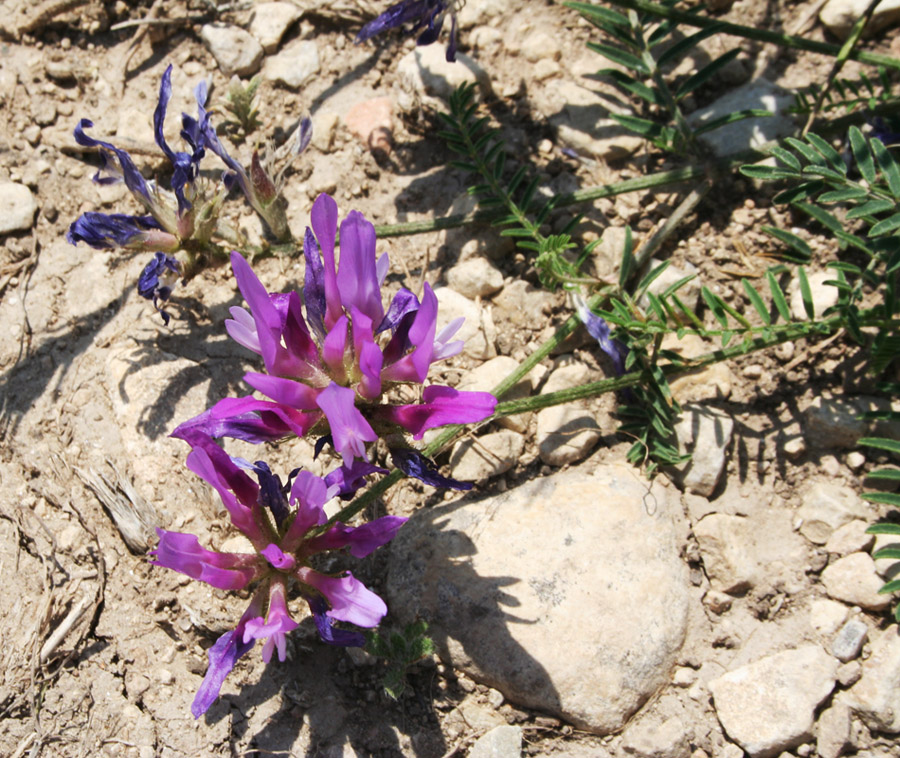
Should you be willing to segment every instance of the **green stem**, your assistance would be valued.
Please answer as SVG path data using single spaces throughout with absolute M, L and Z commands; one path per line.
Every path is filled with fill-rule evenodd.
M 748 39 L 835 57 L 841 55 L 841 46 L 810 40 L 804 38 L 741 25 L 667 7 L 645 0 L 608 0 L 613 4 L 691 26 L 702 28 L 717 26 L 720 32 Z M 855 49 L 850 53 L 849 58 L 862 62 L 900 70 L 900 59 Z M 595 6 L 589 3 L 567 2 L 566 6 L 589 15 Z

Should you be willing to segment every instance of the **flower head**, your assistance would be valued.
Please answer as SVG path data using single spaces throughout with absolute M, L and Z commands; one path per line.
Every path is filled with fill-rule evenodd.
M 152 301 L 155 308 L 160 312 L 165 324 L 168 324 L 170 315 L 159 305 L 159 301 L 167 301 L 171 294 L 172 288 L 182 272 L 182 267 L 178 260 L 161 252 L 157 252 L 141 273 L 138 283 L 138 292 L 140 296 Z
M 209 650 L 209 669 L 191 707 L 195 718 L 203 714 L 217 698 L 222 683 L 238 659 L 248 652 L 257 640 L 263 641 L 262 657 L 267 663 L 276 650 L 280 661 L 286 660 L 286 635 L 297 626 L 290 613 L 287 599 L 295 589 L 309 606 L 322 640 L 332 645 L 363 645 L 361 633 L 335 626 L 337 621 L 367 628 L 376 627 L 388 610 L 383 601 L 349 573 L 325 574 L 310 567 L 310 559 L 321 552 L 346 549 L 353 557 L 364 557 L 391 540 L 406 519 L 389 515 L 354 528 L 338 522 L 326 527 L 325 503 L 341 488 L 305 471 L 292 471 L 285 486 L 263 461 L 252 464 L 229 457 L 210 437 L 195 432 L 187 437 L 192 447 L 186 465 L 217 490 L 233 524 L 250 540 L 254 553 L 221 553 L 201 547 L 195 535 L 157 529 L 159 543 L 151 554 L 153 564 L 169 568 L 220 589 L 239 590 L 255 585 L 249 606 L 233 631 L 226 632 Z
M 629 349 L 620 341 L 611 337 L 611 331 L 607 322 L 600 316 L 591 311 L 583 297 L 575 296 L 575 302 L 578 315 L 588 332 L 598 343 L 602 351 L 612 360 L 616 373 L 622 376 L 625 372 L 625 360 Z
M 396 384 L 423 384 L 431 364 L 459 353 L 464 345 L 451 339 L 463 322 L 459 319 L 437 333 L 437 297 L 426 282 L 421 302 L 410 290 L 401 289 L 385 310 L 380 290 L 389 266 L 386 254 L 377 259 L 375 227 L 358 212 L 352 210 L 340 225 L 340 259 L 336 264 L 337 206 L 332 198 L 322 194 L 314 203 L 304 245 L 306 267 L 303 293 L 269 294 L 243 258 L 232 253 L 233 271 L 250 310 L 234 306 L 225 327 L 235 341 L 261 356 L 267 373 L 247 373 L 246 383 L 272 400 L 229 399 L 177 428 L 172 436 L 181 437 L 199 430 L 213 436 L 230 436 L 254 442 L 277 439 L 289 433 L 330 435 L 331 443 L 349 468 L 357 460 L 367 460 L 366 445 L 380 437 L 408 431 L 417 440 L 429 429 L 446 424 L 479 422 L 493 413 L 497 401 L 490 393 L 461 391 L 433 385 L 424 389 L 422 404 L 396 405 L 385 402 L 384 393 Z
M 439 38 L 446 15 L 449 11 L 451 22 L 450 38 L 446 53 L 446 60 L 450 62 L 455 61 L 457 44 L 457 0 L 401 0 L 364 26 L 356 36 L 356 44 L 365 41 L 386 30 L 400 27 L 409 26 L 411 33 L 418 33 L 417 45 L 429 45 Z

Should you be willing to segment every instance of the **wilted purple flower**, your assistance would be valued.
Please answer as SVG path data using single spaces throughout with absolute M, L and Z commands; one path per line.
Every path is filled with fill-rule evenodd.
M 183 114 L 181 135 L 191 148 L 190 152 L 174 151 L 162 133 L 171 93 L 171 64 L 165 71 L 160 82 L 159 97 L 153 118 L 155 141 L 172 164 L 171 194 L 165 192 L 156 183 L 143 178 L 126 151 L 104 141 L 93 138 L 84 131 L 94 124 L 85 118 L 80 121 L 74 132 L 77 144 L 100 149 L 104 164 L 93 180 L 100 183 L 122 181 L 153 218 L 156 229 L 167 233 L 140 238 L 130 237 L 129 241 L 134 248 L 139 241 L 141 249 L 151 249 L 153 244 L 172 252 L 187 240 L 203 243 L 208 242 L 217 226 L 217 209 L 224 198 L 224 190 L 211 189 L 208 182 L 199 182 L 199 164 L 205 153 L 206 137 L 211 130 L 209 115 L 204 106 L 207 93 L 204 81 L 195 90 L 198 106 L 198 119 Z M 127 231 L 127 225 L 139 226 L 147 217 L 130 217 L 114 213 L 103 222 L 103 214 L 89 213 L 76 220 L 69 230 L 69 241 L 83 240 L 95 247 L 108 247 Z
M 165 324 L 169 323 L 170 315 L 159 305 L 159 301 L 167 301 L 171 294 L 172 288 L 182 272 L 182 267 L 178 260 L 161 252 L 156 252 L 154 257 L 144 268 L 139 278 L 138 285 L 138 292 L 140 296 L 152 301 L 154 306 L 161 315 Z
M 194 433 L 188 439 L 193 448 L 186 461 L 189 468 L 217 490 L 233 524 L 250 540 L 255 553 L 223 553 L 204 549 L 194 535 L 158 530 L 159 543 L 151 554 L 154 565 L 170 568 L 220 589 L 237 590 L 256 584 L 248 608 L 234 630 L 222 635 L 209 650 L 209 667 L 191 708 L 195 718 L 205 713 L 218 696 L 223 681 L 238 659 L 251 649 L 256 640 L 264 640 L 262 656 L 267 663 L 276 649 L 280 661 L 285 661 L 286 634 L 297 626 L 288 609 L 289 593 L 295 588 L 308 604 L 322 639 L 332 645 L 359 646 L 365 642 L 361 633 L 333 626 L 340 621 L 367 628 L 376 627 L 388 610 L 383 601 L 348 572 L 331 575 L 318 572 L 309 566 L 310 556 L 326 551 L 347 549 L 352 556 L 362 558 L 391 540 L 406 519 L 389 515 L 353 528 L 337 522 L 322 530 L 327 520 L 323 506 L 340 488 L 306 471 L 293 472 L 285 486 L 264 462 L 239 465 L 209 437 Z M 256 476 L 258 483 L 243 469 L 249 468 Z
M 66 235 L 67 241 L 73 245 L 82 240 L 95 249 L 111 249 L 117 247 L 140 250 L 161 249 L 174 253 L 179 248 L 179 241 L 175 236 L 163 230 L 152 215 L 136 216 L 124 214 L 108 214 L 93 212 L 86 212 L 72 223 Z
M 387 254 L 376 260 L 375 228 L 359 212 L 351 211 L 340 227 L 340 265 L 335 266 L 335 244 L 338 220 L 337 205 L 331 197 L 320 194 L 311 211 L 312 230 L 307 229 L 304 247 L 306 262 L 305 285 L 302 293 L 269 294 L 240 254 L 231 254 L 235 277 L 250 309 L 233 307 L 226 328 L 235 341 L 262 356 L 267 373 L 247 373 L 244 381 L 272 400 L 271 408 L 282 408 L 282 416 L 267 421 L 247 405 L 235 407 L 235 403 L 265 403 L 251 399 L 222 401 L 204 414 L 182 425 L 172 435 L 180 438 L 197 430 L 215 436 L 230 436 L 254 442 L 282 437 L 289 431 L 327 435 L 348 468 L 358 459 L 367 460 L 366 445 L 381 437 L 406 430 L 419 440 L 426 430 L 447 424 L 479 422 L 493 413 L 497 400 L 485 392 L 461 392 L 448 387 L 430 386 L 424 389 L 422 404 L 392 405 L 385 402 L 383 395 L 394 383 L 424 383 L 431 364 L 461 352 L 463 342 L 450 340 L 463 322 L 458 319 L 437 334 L 437 297 L 426 282 L 421 303 L 411 291 L 401 289 L 385 312 L 380 288 L 388 269 Z M 287 430 L 284 415 L 290 414 L 296 429 Z
M 579 296 L 575 298 L 576 307 L 579 317 L 592 337 L 597 340 L 601 349 L 613 362 L 616 373 L 622 376 L 625 372 L 625 361 L 628 351 L 627 347 L 621 342 L 611 337 L 611 332 L 608 324 L 604 319 L 590 310 L 583 298 Z
M 886 146 L 892 146 L 900 144 L 900 133 L 893 129 L 884 118 L 877 116 L 871 119 L 871 137 L 878 139 Z
M 450 62 L 455 61 L 457 44 L 457 23 L 456 16 L 458 0 L 401 0 L 364 26 L 356 37 L 356 43 L 363 42 L 384 31 L 409 25 L 411 33 L 420 33 L 417 40 L 417 45 L 429 45 L 439 38 L 445 15 L 449 12 L 451 20 L 450 38 L 446 53 L 446 60 Z
M 228 153 L 211 127 L 205 128 L 205 144 L 229 167 L 223 178 L 227 187 L 239 186 L 251 206 L 266 223 L 276 238 L 283 241 L 291 240 L 291 235 L 286 216 L 286 207 L 282 192 L 284 174 L 293 159 L 307 147 L 312 137 L 312 121 L 308 118 L 302 118 L 291 140 L 277 150 L 268 147 L 266 159 L 261 159 L 258 150 L 253 150 L 249 171 Z M 275 163 L 281 163 L 280 168 L 275 168 Z

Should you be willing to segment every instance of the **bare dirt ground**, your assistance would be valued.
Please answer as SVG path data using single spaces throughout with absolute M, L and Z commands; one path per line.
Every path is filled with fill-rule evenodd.
M 153 141 L 151 120 L 162 71 L 172 62 L 174 94 L 167 131 L 175 141 L 175 113 L 195 111 L 190 88 L 205 76 L 219 98 L 229 82 L 200 38 L 201 25 L 217 20 L 249 26 L 252 2 L 216 12 L 208 1 L 153 3 L 163 24 L 110 30 L 111 25 L 148 16 L 150 2 L 32 2 L 5 0 L 0 45 L 0 180 L 28 185 L 39 206 L 31 228 L 5 235 L 0 253 L 0 379 L 3 442 L 0 457 L 0 752 L 7 756 L 462 756 L 496 718 L 524 727 L 526 755 L 591 755 L 622 752 L 621 742 L 578 732 L 557 719 L 496 699 L 496 692 L 436 661 L 419 664 L 399 702 L 383 695 L 379 669 L 345 651 L 321 646 L 308 620 L 291 638 L 291 660 L 266 666 L 254 653 L 239 663 L 207 717 L 195 722 L 188 708 L 207 665 L 205 649 L 237 620 L 245 601 L 147 564 L 154 526 L 195 531 L 206 545 L 229 539 L 215 496 L 183 467 L 184 444 L 167 437 L 173 426 L 241 387 L 252 357 L 228 339 L 221 323 L 240 298 L 227 267 L 210 268 L 174 293 L 169 327 L 134 290 L 145 257 L 66 244 L 67 226 L 83 211 L 136 212 L 125 189 L 92 184 L 97 158 L 76 146 L 71 131 L 80 117 L 95 120 L 97 132 L 128 146 L 147 177 L 165 168 Z M 436 135 L 434 114 L 398 77 L 397 62 L 414 44 L 393 38 L 378 46 L 353 46 L 353 36 L 374 9 L 352 3 L 298 3 L 304 16 L 289 27 L 280 49 L 299 39 L 316 42 L 319 69 L 299 88 L 265 81 L 260 91 L 261 135 L 283 135 L 305 111 L 312 114 L 317 137 L 287 175 L 291 226 L 301 233 L 313 198 L 321 191 L 333 192 L 343 212 L 356 207 L 376 224 L 425 219 L 470 209 L 464 174 L 445 165 L 451 156 Z M 802 489 L 822 480 L 859 490 L 867 463 L 848 462 L 846 450 L 812 447 L 788 458 L 783 444 L 802 435 L 802 413 L 822 393 L 865 395 L 871 388 L 856 351 L 839 339 L 827 344 L 799 344 L 742 360 L 684 389 L 737 422 L 726 472 L 710 501 L 751 500 L 796 510 Z M 645 148 L 618 162 L 575 158 L 562 152 L 550 124 L 559 83 L 605 65 L 584 47 L 590 31 L 570 10 L 543 0 L 510 0 L 490 23 L 461 33 L 461 49 L 475 58 L 491 80 L 489 103 L 515 153 L 533 160 L 549 185 L 560 191 L 625 179 L 668 164 Z M 737 302 L 743 297 L 736 275 L 760 276 L 774 244 L 752 226 L 793 221 L 744 179 L 729 180 L 660 254 L 697 267 L 704 283 Z M 807 634 L 809 600 L 823 595 L 817 577 L 830 558 L 820 544 L 805 543 L 792 566 L 777 569 L 798 579 L 791 588 L 765 580 L 738 597 L 729 613 L 704 607 L 709 627 L 703 644 L 684 651 L 682 668 L 704 671 L 705 655 L 744 647 L 743 619 L 753 619 L 774 641 Z M 397 282 L 439 283 L 471 237 L 511 281 L 538 282 L 528 260 L 489 228 L 383 240 Z M 500 301 L 492 309 L 494 352 L 520 358 L 569 314 L 562 296 L 546 296 L 524 319 L 520 307 Z M 663 194 L 639 193 L 597 203 L 581 228 L 588 236 L 628 222 L 642 239 L 663 221 L 681 196 L 674 190 Z M 754 69 L 789 87 L 823 80 L 828 60 L 747 45 L 740 59 L 748 79 Z M 382 96 L 392 98 L 391 152 L 374 154 L 346 125 L 352 107 Z M 752 25 L 794 30 L 813 4 L 742 0 L 727 18 Z M 541 80 L 515 43 L 539 28 L 562 43 L 557 67 Z M 694 723 L 689 749 L 697 756 L 737 755 L 706 705 L 706 719 Z M 483 492 L 558 471 L 538 460 L 532 428 L 520 463 Z M 282 257 L 260 263 L 259 275 L 274 292 L 302 283 L 299 262 Z M 389 512 L 407 514 L 442 497 L 404 483 L 385 504 Z M 900 754 L 889 739 L 855 724 L 856 749 L 872 755 Z M 278 447 L 274 463 L 310 461 L 310 445 L 300 441 Z M 710 587 L 693 538 L 684 551 L 697 587 Z M 356 571 L 376 590 L 383 583 L 384 557 L 374 557 Z M 481 361 L 462 355 L 443 370 L 452 383 Z M 888 612 L 865 613 L 871 632 L 888 625 Z M 595 366 L 597 351 L 584 339 L 575 357 Z M 590 460 L 621 456 L 625 441 L 613 445 Z M 236 222 L 259 234 L 247 210 Z M 824 32 L 812 21 L 806 33 L 822 39 Z M 811 755 L 810 739 L 795 754 Z M 686 679 L 671 691 L 686 693 Z

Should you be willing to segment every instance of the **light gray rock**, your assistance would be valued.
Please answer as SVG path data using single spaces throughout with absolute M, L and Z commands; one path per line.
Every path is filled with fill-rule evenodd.
M 867 553 L 853 553 L 838 560 L 826 567 L 822 573 L 821 578 L 826 591 L 830 597 L 871 611 L 880 611 L 889 607 L 891 600 L 890 595 L 881 595 L 877 593 L 883 583 L 876 572 L 874 561 Z
M 458 390 L 488 392 L 492 390 L 519 366 L 519 362 L 508 356 L 498 356 L 487 361 L 464 375 L 457 386 Z M 540 375 L 547 370 L 542 366 L 537 366 L 515 385 L 503 396 L 504 400 L 520 399 L 529 396 L 538 384 Z M 523 433 L 527 430 L 533 412 L 498 419 L 497 424 L 516 432 Z
M 866 10 L 869 4 L 868 0 L 829 0 L 822 8 L 819 14 L 819 18 L 823 25 L 836 36 L 843 40 L 848 37 L 853 26 Z M 876 7 L 864 31 L 864 36 L 871 37 L 879 31 L 900 21 L 900 0 L 882 0 Z
M 496 351 L 492 339 L 490 342 L 483 326 L 484 310 L 479 304 L 448 287 L 438 287 L 434 291 L 439 303 L 437 319 L 437 331 L 439 332 L 453 320 L 459 317 L 466 319 L 454 337 L 453 340 L 463 340 L 465 344 L 463 352 L 471 357 L 483 360 L 496 357 Z
M 719 156 L 725 156 L 755 147 L 791 134 L 795 128 L 792 119 L 786 115 L 781 115 L 794 101 L 793 95 L 764 79 L 757 79 L 751 83 L 736 88 L 706 107 L 696 110 L 687 117 L 691 126 L 697 127 L 726 115 L 747 109 L 763 109 L 775 113 L 773 117 L 757 117 L 745 119 L 704 134 L 699 138 Z
M 447 271 L 446 277 L 448 285 L 456 291 L 471 299 L 493 295 L 501 290 L 503 286 L 503 276 L 499 269 L 483 258 L 477 257 L 460 262 Z
M 638 758 L 688 758 L 690 751 L 689 736 L 682 720 L 674 716 L 660 723 L 645 717 L 628 727 L 623 736 L 622 749 L 625 754 L 638 756 Z
M 847 620 L 849 615 L 849 609 L 845 604 L 824 598 L 812 601 L 810 608 L 810 626 L 823 637 L 829 638 L 837 632 Z
M 681 467 L 679 477 L 685 490 L 691 493 L 707 497 L 714 493 L 725 467 L 727 450 L 732 438 L 734 424 L 733 420 L 724 414 L 713 409 L 695 406 L 684 406 L 682 414 L 675 425 L 675 432 L 678 440 L 679 450 L 683 453 L 691 453 L 692 459 Z
M 826 309 L 836 304 L 838 300 L 838 289 L 834 286 L 825 284 L 826 281 L 835 279 L 834 273 L 827 271 L 820 271 L 807 274 L 815 316 L 820 318 Z M 790 298 L 790 306 L 792 314 L 796 320 L 805 320 L 809 318 L 804 306 L 799 281 L 795 279 L 789 284 L 788 291 Z
M 897 625 L 892 625 L 870 644 L 871 655 L 863 664 L 861 679 L 846 693 L 844 702 L 871 728 L 893 734 L 900 733 L 900 687 L 896 686 L 900 678 L 900 637 Z
M 25 231 L 32 228 L 37 207 L 37 203 L 31 191 L 27 186 L 12 182 L 0 182 L 0 234 L 6 234 L 13 231 Z
M 263 71 L 264 79 L 280 83 L 291 89 L 298 89 L 311 79 L 320 70 L 320 63 L 317 45 L 314 40 L 299 40 L 290 44 L 274 56 L 267 59 Z
M 834 531 L 856 519 L 865 519 L 870 515 L 867 506 L 851 488 L 826 481 L 818 481 L 806 488 L 801 497 L 801 505 L 796 515 L 803 520 L 799 531 L 813 543 L 822 545 L 827 543 Z
M 832 654 L 842 662 L 847 662 L 857 657 L 860 653 L 868 635 L 868 627 L 862 620 L 855 618 L 846 622 L 838 633 L 832 644 Z
M 642 147 L 645 142 L 643 138 L 626 129 L 610 117 L 611 107 L 616 107 L 608 100 L 603 98 L 591 89 L 565 79 L 555 87 L 558 95 L 564 105 L 559 113 L 551 117 L 550 122 L 556 128 L 559 143 L 587 156 L 607 160 L 625 159 Z
M 585 364 L 580 362 L 570 362 L 573 356 L 562 356 L 557 365 L 548 376 L 541 390 L 541 394 L 547 394 L 577 387 L 603 377 Z
M 822 712 L 817 722 L 816 729 L 816 751 L 820 758 L 838 758 L 850 744 L 851 715 L 850 710 L 844 703 L 838 702 Z
M 828 398 L 818 395 L 804 412 L 803 417 L 808 441 L 815 447 L 821 449 L 846 449 L 855 447 L 859 439 L 867 432 L 868 422 L 858 418 L 861 412 L 860 408 L 852 400 L 843 398 Z
M 686 633 L 689 587 L 686 565 L 679 558 L 681 507 L 675 489 L 640 479 L 628 464 L 612 463 L 590 475 L 580 468 L 528 483 L 497 496 L 479 500 L 469 498 L 416 513 L 392 543 L 387 587 L 391 612 L 426 618 L 444 661 L 501 692 L 509 701 L 549 712 L 597 734 L 615 731 L 654 693 L 669 680 Z
M 525 36 L 521 43 L 520 53 L 529 61 L 533 63 L 546 59 L 557 60 L 561 54 L 561 49 L 556 37 L 541 29 L 539 29 Z
M 726 362 L 719 362 L 702 369 L 685 374 L 671 380 L 670 385 L 673 394 L 681 404 L 698 402 L 704 400 L 726 398 L 730 396 L 735 379 L 734 375 Z M 675 351 L 685 358 L 693 358 L 713 350 L 716 346 L 695 335 L 686 334 L 680 340 L 676 334 L 672 333 L 664 337 L 662 343 L 663 349 Z
M 626 231 L 624 226 L 610 226 L 603 231 L 601 240 L 593 252 L 592 258 L 595 275 L 614 282 L 619 272 L 626 238 Z
M 727 734 L 754 758 L 768 758 L 812 739 L 815 709 L 833 690 L 838 663 L 817 645 L 804 646 L 769 656 L 729 672 L 709 683 L 717 716 Z
M 707 516 L 692 527 L 698 542 L 706 573 L 714 590 L 737 594 L 760 584 L 789 586 L 797 586 L 803 577 L 802 568 L 806 560 L 806 547 L 803 539 L 792 530 L 790 512 L 772 509 L 758 512 L 748 517 L 744 517 L 715 513 Z
M 827 552 L 843 556 L 855 552 L 866 552 L 870 550 L 875 541 L 874 535 L 865 533 L 869 525 L 866 521 L 856 519 L 837 528 L 825 544 L 825 548 Z M 876 560 L 876 571 L 879 564 Z
M 504 725 L 495 727 L 476 740 L 468 754 L 469 758 L 520 758 L 522 746 L 522 728 L 517 726 Z
M 258 40 L 265 52 L 270 54 L 276 51 L 285 33 L 290 26 L 301 17 L 303 11 L 296 5 L 289 2 L 259 2 L 253 6 L 253 17 L 249 28 L 250 34 Z
M 541 460 L 548 465 L 562 466 L 585 458 L 602 436 L 602 431 L 592 413 L 588 410 L 567 405 L 560 405 L 540 410 L 537 414 L 537 424 L 536 439 Z
M 677 267 L 671 264 L 653 281 L 647 289 L 648 294 L 660 295 L 671 286 L 687 276 L 699 274 L 699 270 L 691 262 L 685 262 L 684 267 Z M 679 299 L 692 311 L 696 311 L 699 303 L 701 284 L 699 278 L 695 278 L 681 287 L 676 293 Z M 653 257 L 649 262 L 649 273 L 664 263 Z M 646 310 L 650 304 L 649 299 L 645 293 L 639 301 L 639 305 Z
M 397 66 L 397 73 L 403 87 L 417 97 L 430 96 L 446 99 L 463 83 L 477 83 L 486 89 L 490 88 L 489 78 L 483 68 L 470 57 L 462 53 L 457 53 L 455 62 L 446 62 L 444 46 L 435 44 L 416 48 L 401 59 Z
M 461 29 L 465 29 L 486 24 L 494 19 L 499 17 L 510 8 L 507 0 L 468 0 L 459 9 L 458 18 Z
M 453 478 L 468 482 L 482 481 L 498 476 L 514 467 L 524 451 L 525 439 L 521 434 L 510 430 L 505 430 L 484 435 L 477 438 L 466 438 L 457 442 L 452 451 L 449 463 Z
M 259 70 L 263 59 L 264 52 L 260 43 L 251 35 L 241 28 L 221 23 L 205 24 L 201 29 L 201 38 L 222 72 L 227 76 L 236 75 L 242 77 L 251 76 Z

